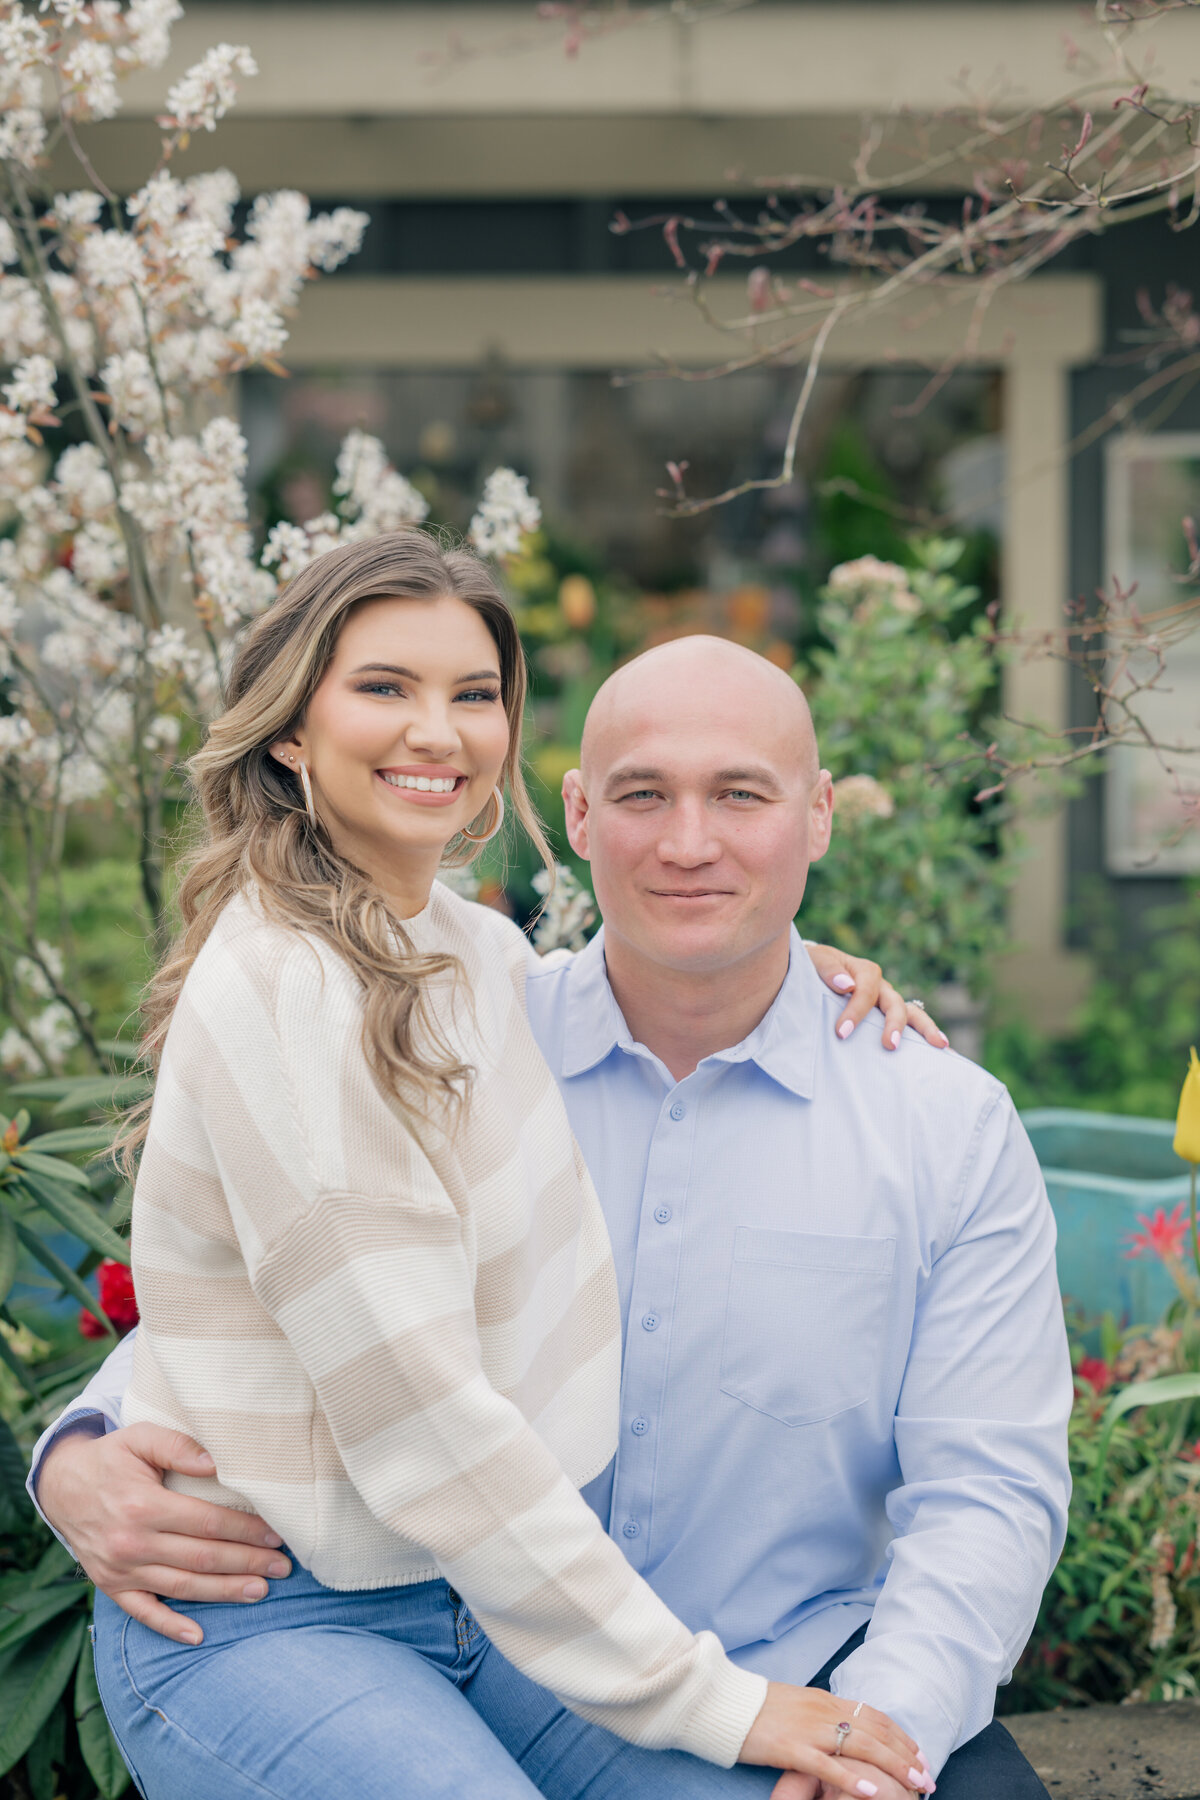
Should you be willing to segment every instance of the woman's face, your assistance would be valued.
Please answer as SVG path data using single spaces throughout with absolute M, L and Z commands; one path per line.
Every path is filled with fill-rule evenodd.
M 368 873 L 406 916 L 424 906 L 446 844 L 483 811 L 501 773 L 510 739 L 502 695 L 499 652 L 482 616 L 458 598 L 445 596 L 432 600 L 382 598 L 361 603 L 343 625 L 332 660 L 294 737 L 272 745 L 272 753 L 292 772 L 307 764 L 317 813 L 338 852 Z

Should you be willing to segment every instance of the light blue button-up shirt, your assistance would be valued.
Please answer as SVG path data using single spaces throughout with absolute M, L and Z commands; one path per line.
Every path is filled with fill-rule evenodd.
M 1072 1386 L 1054 1259 L 1055 1228 L 1037 1162 L 1004 1088 L 975 1065 L 908 1035 L 900 1054 L 883 1054 L 878 1013 L 841 1044 L 832 1027 L 843 1003 L 823 986 L 794 934 L 788 975 L 775 1003 L 753 1033 L 679 1081 L 630 1034 L 607 982 L 601 933 L 578 957 L 554 957 L 529 976 L 532 1027 L 558 1081 L 610 1225 L 625 1333 L 619 1445 L 614 1464 L 584 1492 L 632 1563 L 690 1627 L 714 1629 L 738 1664 L 801 1685 L 868 1619 L 868 1638 L 836 1670 L 833 1691 L 888 1711 L 921 1743 L 934 1769 L 985 1724 L 1033 1625 L 1043 1587 L 1063 1545 L 1069 1487 L 1065 1442 Z M 125 1346 L 65 1419 L 89 1405 L 117 1421 Z

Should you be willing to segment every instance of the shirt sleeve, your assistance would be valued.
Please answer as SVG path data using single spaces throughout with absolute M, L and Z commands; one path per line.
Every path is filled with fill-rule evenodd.
M 414 1134 L 382 1103 L 361 1051 L 361 1012 L 335 977 L 321 982 L 306 975 L 271 1022 L 254 1007 L 214 1003 L 207 1011 L 208 1046 L 193 1038 L 184 1068 L 174 1070 L 195 1098 L 242 1246 L 251 1285 L 310 1378 L 345 1470 L 374 1517 L 428 1552 L 504 1655 L 578 1714 L 640 1745 L 680 1749 L 731 1766 L 766 1697 L 766 1681 L 731 1664 L 714 1633 L 691 1633 L 631 1568 L 518 1407 L 490 1384 L 483 1365 L 468 1230 Z M 355 1129 L 322 1128 L 322 1090 L 336 1086 L 340 1117 Z M 153 1280 L 152 1249 L 143 1235 L 137 1281 Z M 339 1183 L 371 1174 L 368 1192 Z M 238 1094 L 255 1096 L 252 1120 L 239 1104 Z M 517 1317 L 496 1329 L 530 1329 Z
M 26 1486 L 38 1514 L 69 1551 L 74 1552 L 44 1513 L 38 1499 L 37 1484 L 47 1453 L 65 1436 L 79 1430 L 98 1436 L 120 1428 L 122 1400 L 131 1374 L 136 1326 L 112 1350 L 81 1392 L 45 1430 L 35 1445 Z
M 897 1409 L 895 1435 L 902 1480 L 886 1503 L 895 1537 L 889 1549 L 890 1564 L 864 1643 L 836 1669 L 831 1690 L 887 1711 L 917 1739 L 937 1774 L 951 1752 L 991 1722 L 996 1687 L 1007 1681 L 1035 1623 L 1042 1593 L 1065 1540 L 1070 1485 L 1067 1446 L 1072 1380 L 1055 1263 L 1055 1225 L 1034 1151 L 1007 1095 L 1001 1090 L 984 1108 L 973 1135 L 953 1239 L 934 1263 L 919 1301 L 911 1349 Z

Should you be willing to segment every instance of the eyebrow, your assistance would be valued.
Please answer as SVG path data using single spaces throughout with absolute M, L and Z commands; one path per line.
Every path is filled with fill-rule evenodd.
M 762 788 L 776 794 L 783 791 L 777 776 L 768 768 L 755 765 L 716 771 L 712 778 L 713 785 L 749 785 Z M 639 784 L 659 784 L 668 779 L 661 769 L 645 767 L 624 767 L 611 772 L 604 785 L 604 793 L 608 794 L 621 787 Z
M 396 675 L 419 684 L 423 679 L 417 672 L 402 666 L 373 662 L 361 666 L 351 671 L 352 675 L 367 673 L 383 673 Z M 500 680 L 499 672 L 493 668 L 460 675 L 455 678 L 454 685 L 472 681 L 485 680 Z

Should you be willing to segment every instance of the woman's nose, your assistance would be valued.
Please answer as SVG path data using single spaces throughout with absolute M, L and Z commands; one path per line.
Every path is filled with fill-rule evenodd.
M 428 699 L 411 716 L 405 729 L 405 740 L 411 747 L 437 753 L 446 754 L 459 746 L 460 739 L 450 706 L 434 699 Z

